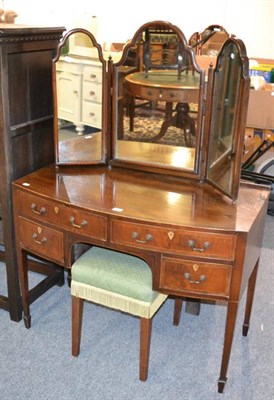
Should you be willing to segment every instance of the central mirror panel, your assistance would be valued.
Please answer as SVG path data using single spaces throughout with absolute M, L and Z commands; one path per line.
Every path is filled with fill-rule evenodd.
M 151 170 L 171 170 L 173 174 L 184 172 L 188 174 L 198 173 L 201 136 L 203 122 L 202 107 L 205 76 L 205 72 L 198 67 L 193 50 L 187 43 L 185 36 L 179 28 L 171 24 L 160 21 L 155 21 L 144 25 L 136 32 L 131 42 L 126 45 L 120 62 L 113 65 L 113 132 L 112 163 L 117 164 L 130 163 L 132 167 Z
M 54 61 L 53 76 L 55 95 L 55 130 L 56 158 L 57 164 L 96 164 L 104 161 L 104 122 L 103 118 L 105 75 L 105 62 L 103 59 L 101 47 L 90 32 L 82 29 L 75 29 L 67 33 L 59 47 L 59 53 L 57 57 Z

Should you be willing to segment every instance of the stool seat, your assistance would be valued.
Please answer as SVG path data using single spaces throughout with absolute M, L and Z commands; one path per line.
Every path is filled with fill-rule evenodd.
M 112 308 L 132 314 L 140 317 L 151 318 L 168 296 L 152 290 L 152 276 L 151 271 L 147 263 L 137 257 L 115 251 L 105 249 L 96 247 L 93 247 L 85 253 L 73 264 L 71 276 L 72 276 L 71 289 L 72 295 Z
M 86 300 L 134 315 L 140 317 L 140 380 L 146 380 L 148 371 L 149 355 L 152 321 L 153 315 L 157 312 L 168 296 L 152 290 L 152 274 L 150 268 L 146 262 L 134 256 L 115 251 L 94 246 L 76 260 L 72 266 L 71 275 L 72 315 L 72 356 L 78 356 L 80 351 L 81 327 L 82 323 L 83 305 L 84 300 Z

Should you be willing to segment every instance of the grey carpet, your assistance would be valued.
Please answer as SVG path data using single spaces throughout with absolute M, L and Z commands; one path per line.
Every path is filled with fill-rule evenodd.
M 183 313 L 180 326 L 175 328 L 172 324 L 173 302 L 170 298 L 154 318 L 152 338 L 149 377 L 146 383 L 138 381 L 139 333 L 139 319 L 90 304 L 85 304 L 81 352 L 78 358 L 73 358 L 70 354 L 70 292 L 67 286 L 53 288 L 31 305 L 32 329 L 26 330 L 22 321 L 18 323 L 11 321 L 7 312 L 0 310 L 0 396 L 1 400 L 132 400 L 274 400 L 274 291 L 273 287 L 274 277 L 274 218 L 268 215 L 264 239 L 264 243 L 249 333 L 245 339 L 241 333 L 245 300 L 245 295 L 242 299 L 239 310 L 228 374 L 228 380 L 223 394 L 217 394 L 217 381 L 219 376 L 226 309 L 224 305 L 202 304 L 200 317 Z M 0 269 L 0 294 L 5 293 L 5 269 L 2 265 Z M 30 273 L 33 284 L 39 280 L 39 275 Z

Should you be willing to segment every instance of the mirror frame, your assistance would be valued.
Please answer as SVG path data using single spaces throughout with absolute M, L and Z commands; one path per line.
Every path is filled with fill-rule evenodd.
M 208 77 L 208 89 L 210 93 L 208 95 L 209 102 L 208 106 L 209 110 L 207 111 L 208 117 L 205 130 L 207 142 L 204 144 L 208 149 L 206 168 L 206 181 L 234 201 L 237 199 L 240 182 L 241 172 L 242 153 L 243 153 L 248 101 L 250 89 L 249 64 L 249 60 L 246 53 L 246 49 L 243 41 L 235 37 L 229 37 L 224 43 L 218 55 L 215 69 L 210 69 Z M 227 162 L 230 162 L 229 170 L 232 182 L 231 183 L 231 190 L 228 190 L 220 184 L 209 177 L 210 161 L 210 155 L 213 150 L 214 143 L 213 141 L 212 122 L 215 110 L 214 109 L 214 100 L 216 96 L 215 90 L 217 90 L 217 81 L 218 75 L 221 71 L 223 64 L 227 47 L 233 44 L 238 53 L 238 58 L 240 62 L 240 74 L 238 90 L 238 97 L 236 105 L 234 105 L 234 126 L 231 138 L 233 153 Z
M 53 60 L 53 96 L 54 130 L 56 161 L 56 166 L 69 165 L 105 165 L 109 167 L 119 167 L 160 174 L 164 176 L 188 178 L 199 180 L 200 183 L 207 182 L 233 201 L 237 200 L 241 174 L 241 167 L 248 102 L 250 88 L 249 63 L 244 43 L 234 36 L 229 37 L 224 43 L 218 55 L 215 69 L 212 64 L 207 71 L 199 67 L 193 48 L 189 46 L 183 33 L 179 28 L 170 23 L 163 21 L 152 21 L 141 26 L 134 35 L 132 40 L 124 46 L 121 58 L 118 62 L 114 63 L 110 56 L 107 62 L 103 56 L 102 48 L 91 33 L 84 29 L 74 29 L 66 33 L 58 46 L 56 55 Z M 147 28 L 161 25 L 173 31 L 177 34 L 194 70 L 200 74 L 199 103 L 200 122 L 196 150 L 195 168 L 191 171 L 184 169 L 180 170 L 158 165 L 142 164 L 138 161 L 131 162 L 115 158 L 117 137 L 117 111 L 116 106 L 117 96 L 115 84 L 115 73 L 118 67 L 123 64 L 126 59 L 129 49 L 136 45 L 141 33 Z M 56 62 L 60 59 L 61 50 L 73 33 L 83 33 L 87 35 L 98 52 L 98 59 L 102 64 L 103 83 L 102 88 L 102 159 L 85 162 L 58 162 L 58 120 L 56 76 Z M 214 100 L 218 72 L 222 67 L 225 48 L 232 43 L 235 45 L 238 52 L 241 68 L 239 84 L 237 91 L 237 102 L 232 139 L 234 153 L 230 168 L 230 172 L 232 179 L 231 190 L 227 190 L 209 177 L 209 156 L 212 150 L 212 119 L 214 115 Z
M 107 154 L 107 142 L 106 138 L 107 122 L 107 98 L 108 88 L 107 67 L 107 63 L 103 56 L 102 46 L 97 41 L 92 33 L 85 29 L 80 28 L 76 28 L 66 32 L 58 45 L 56 55 L 52 61 L 52 70 L 53 98 L 54 132 L 55 154 L 55 161 L 57 165 L 102 165 L 106 164 Z M 97 49 L 98 55 L 98 59 L 102 65 L 102 125 L 101 156 L 101 160 L 79 161 L 68 161 L 64 162 L 59 161 L 59 149 L 58 130 L 59 132 L 58 123 L 58 98 L 56 76 L 56 65 L 61 56 L 62 49 L 68 44 L 69 38 L 78 33 L 85 34 L 90 40 L 93 47 Z M 79 60 L 84 59 L 94 59 L 93 57 L 83 56 L 79 56 Z M 75 57 L 74 52 L 70 57 Z
M 183 32 L 176 26 L 168 22 L 157 20 L 143 24 L 136 32 L 130 42 L 125 45 L 121 59 L 110 66 L 112 79 L 112 102 L 111 141 L 110 165 L 158 173 L 166 175 L 186 177 L 197 179 L 201 179 L 201 145 L 203 137 L 203 132 L 204 118 L 203 111 L 204 107 L 206 86 L 205 82 L 206 78 L 206 70 L 199 68 L 193 48 L 189 46 L 186 38 Z M 150 163 L 120 159 L 116 155 L 118 115 L 117 99 L 118 97 L 116 86 L 117 86 L 117 81 L 115 71 L 117 71 L 118 67 L 123 65 L 127 58 L 128 52 L 131 48 L 135 47 L 142 33 L 149 28 L 159 27 L 160 26 L 172 31 L 177 35 L 182 46 L 183 51 L 188 58 L 190 67 L 189 72 L 196 71 L 200 76 L 198 108 L 198 113 L 197 120 L 199 121 L 196 136 L 196 150 L 194 166 L 193 170 L 191 170 L 175 167 Z

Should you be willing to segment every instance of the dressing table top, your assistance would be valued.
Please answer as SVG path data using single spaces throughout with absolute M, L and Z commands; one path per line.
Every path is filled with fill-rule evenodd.
M 242 183 L 236 204 L 232 204 L 231 200 L 220 194 L 208 184 L 157 176 L 146 173 L 116 168 L 111 170 L 105 167 L 85 168 L 78 167 L 59 169 L 52 165 L 34 172 L 12 183 L 16 186 L 43 197 L 91 211 L 129 219 L 172 226 L 182 226 L 192 228 L 239 232 L 248 232 L 268 196 L 269 188 L 251 183 Z

